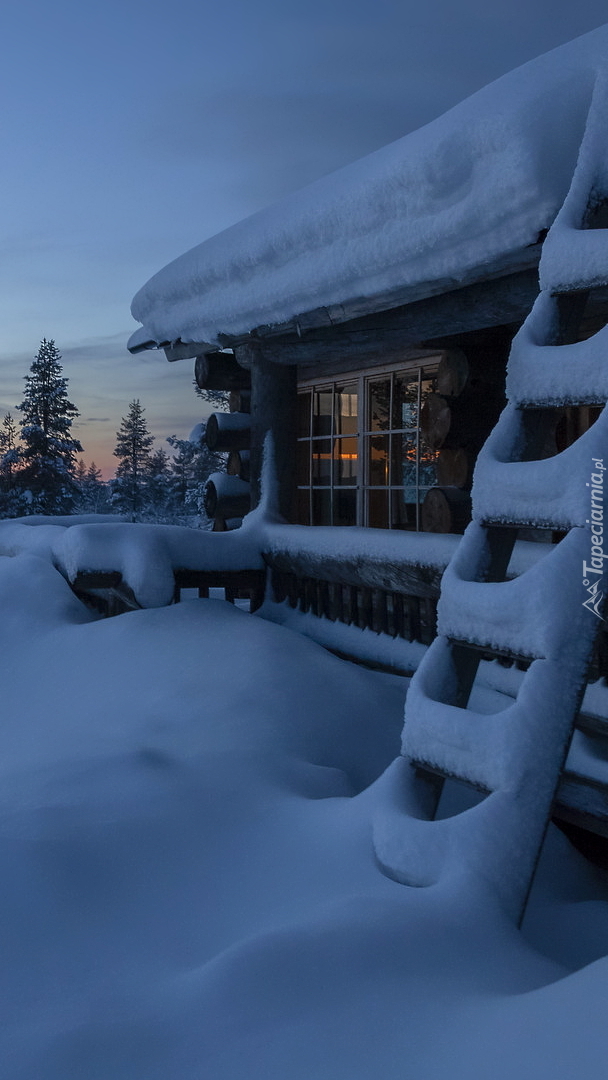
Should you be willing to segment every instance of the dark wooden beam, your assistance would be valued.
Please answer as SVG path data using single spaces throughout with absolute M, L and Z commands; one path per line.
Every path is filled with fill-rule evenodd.
M 421 343 L 495 326 L 521 323 L 529 311 L 538 293 L 538 280 L 536 268 L 457 289 L 403 306 L 335 325 L 319 327 L 298 334 L 294 329 L 279 336 L 270 329 L 260 328 L 255 337 L 235 348 L 242 366 L 250 366 L 250 349 L 268 362 L 279 365 L 300 365 L 302 377 L 314 377 L 323 365 L 344 363 L 354 366 L 379 362 L 385 364 L 403 357 L 403 350 Z
M 302 578 L 316 579 L 331 583 L 376 589 L 425 598 L 435 598 L 439 596 L 440 582 L 444 567 L 422 566 L 407 560 L 377 562 L 366 560 L 357 555 L 326 555 L 305 551 L 298 552 L 289 548 L 282 551 L 263 552 L 264 562 L 276 572 L 294 574 Z
M 195 358 L 204 353 L 209 352 L 214 353 L 218 347 L 209 343 L 199 342 L 184 343 L 180 341 L 176 341 L 169 345 L 162 345 L 166 358 L 169 362 L 175 362 L 184 359 Z
M 277 486 L 275 510 L 288 522 L 294 521 L 296 446 L 297 397 L 297 380 L 295 367 L 269 362 L 256 342 L 235 348 L 236 362 L 251 370 L 251 436 L 250 467 L 252 508 L 258 505 L 261 497 L 262 467 L 265 440 L 268 434 L 272 434 L 274 475 Z
M 237 391 L 250 387 L 250 373 L 238 364 L 233 354 L 218 352 L 197 355 L 194 368 L 195 378 L 198 387 L 203 390 L 228 391 Z
M 459 282 L 452 278 L 399 286 L 390 290 L 357 297 L 303 312 L 280 324 L 260 325 L 248 333 L 240 335 L 219 334 L 218 339 L 224 348 L 243 343 L 252 337 L 285 336 L 294 333 L 299 336 L 323 327 L 333 327 L 382 312 L 410 307 L 415 303 L 467 286 L 505 279 L 532 270 L 536 275 L 544 236 L 539 236 L 538 242 L 509 253 L 483 269 L 476 267 L 470 271 L 464 270 Z

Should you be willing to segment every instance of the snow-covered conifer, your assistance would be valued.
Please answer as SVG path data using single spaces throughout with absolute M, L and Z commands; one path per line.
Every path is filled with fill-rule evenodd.
M 77 506 L 78 511 L 84 513 L 107 513 L 110 509 L 109 501 L 110 497 L 109 486 L 103 481 L 101 470 L 96 467 L 95 462 L 91 462 L 87 468 L 82 458 L 78 465 L 76 475 L 79 491 Z
M 175 451 L 170 460 L 170 497 L 169 506 L 175 521 L 185 522 L 201 516 L 206 520 L 203 505 L 203 492 L 205 483 L 210 473 L 224 467 L 221 455 L 209 451 L 204 440 L 204 424 L 201 432 L 196 438 L 192 436 L 187 440 L 178 438 L 174 435 L 168 437 L 167 441 Z
M 72 437 L 71 430 L 74 419 L 79 415 L 77 408 L 68 398 L 67 388 L 68 380 L 62 373 L 61 356 L 53 340 L 43 339 L 30 368 L 30 374 L 25 377 L 26 387 L 23 401 L 18 407 L 23 416 L 20 422 L 22 443 L 18 455 L 20 467 L 14 476 L 26 500 L 28 513 L 58 514 L 69 513 L 73 508 L 77 492 L 74 476 L 76 460 L 75 455 L 83 451 L 80 442 Z
M 122 418 L 114 454 L 119 460 L 115 478 L 112 482 L 113 502 L 117 508 L 130 514 L 134 520 L 141 514 L 145 506 L 145 493 L 148 476 L 147 470 L 154 438 L 149 432 L 144 415 L 145 411 L 138 398 L 130 402 L 128 415 Z

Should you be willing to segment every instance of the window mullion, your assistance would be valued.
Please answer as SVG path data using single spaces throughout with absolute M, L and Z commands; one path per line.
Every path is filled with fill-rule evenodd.
M 394 385 L 395 375 L 393 371 L 390 376 L 389 393 L 388 430 L 388 492 L 387 496 L 388 504 L 387 508 L 388 514 L 388 526 L 391 530 L 393 526 L 392 496 L 393 476 L 393 453 L 392 449 L 393 437 L 393 407 Z
M 367 405 L 366 398 L 366 385 L 364 376 L 360 376 L 357 382 L 358 402 L 357 406 L 358 416 L 358 433 L 357 437 L 358 455 L 358 463 L 356 513 L 356 523 L 361 527 L 364 523 L 364 492 L 365 472 L 364 449 L 364 418 Z
M 416 427 L 416 447 L 415 470 L 415 488 L 416 510 L 416 531 L 420 531 L 420 446 L 420 422 L 422 395 L 422 368 L 418 368 L 417 396 Z

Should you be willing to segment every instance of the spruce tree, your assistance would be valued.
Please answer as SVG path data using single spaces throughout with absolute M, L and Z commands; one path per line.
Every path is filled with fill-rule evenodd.
M 147 465 L 146 503 L 149 516 L 155 520 L 166 521 L 167 507 L 169 499 L 169 480 L 170 476 L 169 457 L 162 447 L 151 453 Z
M 154 439 L 148 430 L 143 409 L 138 398 L 130 402 L 128 415 L 122 418 L 114 454 L 119 460 L 115 478 L 112 482 L 113 502 L 117 508 L 130 514 L 133 520 L 143 512 L 145 505 L 145 493 L 148 476 L 147 468 Z
M 170 493 L 169 508 L 174 518 L 184 523 L 200 515 L 206 520 L 203 505 L 203 494 L 206 481 L 211 472 L 223 469 L 224 462 L 221 455 L 209 451 L 203 437 L 195 441 L 179 439 L 174 435 L 166 439 L 175 452 L 170 461 Z
M 19 490 L 16 484 L 16 472 L 19 460 L 19 451 L 17 429 L 12 415 L 9 411 L 4 417 L 0 429 L 0 517 L 14 517 L 19 516 L 24 512 L 24 508 Z
M 82 494 L 86 481 L 87 469 L 84 459 L 80 458 L 74 472 L 74 478 L 80 494 Z
M 79 488 L 79 495 L 77 503 L 77 512 L 82 513 L 93 514 L 109 512 L 109 489 L 103 480 L 101 470 L 97 468 L 94 461 L 87 467 L 81 458 L 76 473 L 76 477 Z
M 194 382 L 193 383 L 196 395 L 212 406 L 213 411 L 228 411 L 229 395 L 228 391 L 221 391 L 202 389 Z
M 88 503 L 88 511 L 95 513 L 101 513 L 106 512 L 109 508 L 108 500 L 109 492 L 108 485 L 103 481 L 101 470 L 97 468 L 93 460 L 88 467 L 85 485 L 86 495 Z
M 27 513 L 55 514 L 70 513 L 77 495 L 77 488 L 74 480 L 75 454 L 82 452 L 82 445 L 70 435 L 73 421 L 79 414 L 77 408 L 68 398 L 67 388 L 68 380 L 62 375 L 61 356 L 53 340 L 43 339 L 30 368 L 30 374 L 25 377 L 26 387 L 23 401 L 17 408 L 24 414 L 20 423 L 22 444 L 19 450 L 20 468 L 14 476 L 27 501 Z
M 0 475 L 2 487 L 8 490 L 13 486 L 13 480 L 19 454 L 17 442 L 17 429 L 11 413 L 7 412 L 4 417 L 0 429 Z

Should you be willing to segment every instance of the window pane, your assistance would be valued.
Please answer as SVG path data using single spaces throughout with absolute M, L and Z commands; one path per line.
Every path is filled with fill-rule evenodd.
M 296 482 L 300 485 L 310 485 L 310 451 L 311 443 L 307 440 L 296 443 Z
M 391 508 L 391 524 L 393 528 L 410 529 L 416 529 L 417 523 L 416 518 L 415 493 L 414 489 L 405 490 L 401 488 L 391 490 L 390 494 Z
M 311 415 L 311 392 L 307 391 L 298 394 L 298 437 L 310 437 Z
M 334 430 L 334 434 L 353 435 L 358 432 L 358 404 L 357 383 L 352 383 L 336 388 Z
M 389 436 L 373 436 L 368 439 L 368 483 L 371 485 L 388 485 L 388 460 Z
M 344 488 L 334 491 L 334 504 L 333 525 L 356 525 L 357 492 L 355 488 Z
M 309 525 L 310 523 L 310 488 L 298 489 L 297 494 L 297 515 L 296 520 L 298 524 Z
M 424 406 L 424 404 L 429 395 L 435 392 L 436 388 L 436 383 L 434 379 L 423 379 L 421 382 L 421 406 Z
M 419 482 L 420 488 L 423 489 L 419 501 L 422 501 L 427 488 L 433 486 L 437 483 L 436 463 L 439 455 L 439 451 L 429 449 L 424 442 L 421 442 L 420 451 Z
M 334 485 L 356 485 L 358 473 L 358 455 L 357 438 L 345 438 L 334 440 Z
M 421 442 L 418 474 L 416 470 L 416 439 L 414 435 L 405 434 L 401 435 L 395 434 L 392 437 L 392 481 L 393 485 L 410 486 L 415 486 L 417 478 L 420 486 L 426 488 L 436 483 L 436 476 L 435 463 L 439 452 L 430 450 Z
M 322 485 L 330 485 L 331 481 L 332 463 L 332 447 L 331 440 L 326 439 L 312 441 L 312 480 L 313 484 Z
M 313 489 L 312 494 L 312 524 L 317 525 L 327 525 L 331 524 L 331 493 L 329 489 Z
M 331 389 L 315 391 L 313 407 L 313 434 L 318 436 L 325 435 L 330 436 L 332 423 L 332 405 L 333 393 Z
M 383 431 L 389 429 L 390 389 L 390 379 L 368 381 L 368 395 L 369 399 L 368 412 L 368 431 Z
M 418 373 L 396 376 L 394 382 L 392 427 L 399 429 L 416 429 L 418 422 Z
M 394 434 L 392 438 L 392 481 L 394 485 L 412 485 L 416 483 L 416 439 L 415 435 L 403 434 L 405 435 Z
M 368 490 L 368 523 L 370 527 L 388 528 L 388 519 L 388 491 L 376 490 Z

